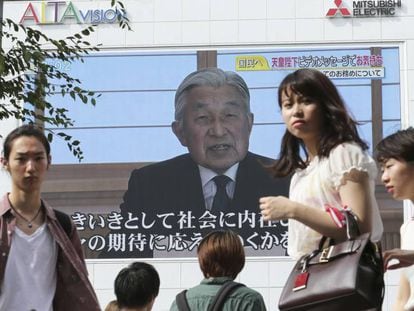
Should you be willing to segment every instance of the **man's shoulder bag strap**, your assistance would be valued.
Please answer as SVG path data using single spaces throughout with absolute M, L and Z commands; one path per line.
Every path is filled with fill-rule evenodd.
M 176 295 L 176 303 L 179 311 L 191 311 L 190 309 L 185 295 L 186 295 L 187 290 L 183 290 L 183 291 Z
M 62 227 L 69 238 L 71 237 L 72 229 L 72 224 L 70 218 L 70 216 L 63 212 L 54 209 L 55 214 L 58 221 Z
M 238 287 L 245 286 L 244 284 L 231 281 L 227 281 L 229 282 L 224 283 L 219 290 L 215 296 L 213 300 L 208 309 L 208 311 L 221 311 L 222 307 L 226 301 L 227 297 L 232 291 Z M 190 309 L 185 295 L 187 290 L 180 292 L 176 297 L 176 303 L 179 311 L 191 311 Z
M 208 310 L 209 311 L 221 311 L 224 304 L 229 294 L 238 287 L 245 286 L 244 284 L 232 281 L 228 281 L 222 285 L 220 289 L 217 293 L 215 297 Z

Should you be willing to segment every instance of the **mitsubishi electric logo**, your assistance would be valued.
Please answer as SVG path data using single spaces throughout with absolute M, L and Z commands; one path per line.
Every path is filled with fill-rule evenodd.
M 338 12 L 341 15 L 346 17 L 351 16 L 351 14 L 347 8 L 343 7 L 342 6 L 342 0 L 335 0 L 334 2 L 336 6 L 336 8 L 330 8 L 327 13 L 326 16 L 330 17 L 334 17 Z
M 395 16 L 397 8 L 401 8 L 401 0 L 365 0 L 352 1 L 352 15 L 349 8 L 342 2 L 346 1 L 338 0 L 334 0 L 333 3 L 335 7 L 330 8 L 326 14 L 327 17 L 367 17 L 390 16 Z

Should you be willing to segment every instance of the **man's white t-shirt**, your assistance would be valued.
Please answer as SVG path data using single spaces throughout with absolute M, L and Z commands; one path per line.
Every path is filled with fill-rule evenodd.
M 16 227 L 11 241 L 11 247 L 6 266 L 5 273 L 0 295 L 0 310 L 22 310 L 53 311 L 53 300 L 56 288 L 56 282 L 57 246 L 46 225 L 42 224 L 32 235 L 28 235 Z

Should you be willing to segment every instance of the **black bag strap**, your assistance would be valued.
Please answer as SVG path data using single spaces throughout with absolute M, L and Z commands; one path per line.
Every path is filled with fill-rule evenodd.
M 357 218 L 351 211 L 347 210 L 343 210 L 342 213 L 343 213 L 345 217 L 346 223 L 347 236 L 348 240 L 352 240 L 356 238 L 356 237 L 360 235 L 360 231 L 359 226 L 357 220 Z
M 232 291 L 238 287 L 245 286 L 244 284 L 232 281 L 228 281 L 223 284 L 218 291 L 208 309 L 208 311 L 221 311 L 225 301 L 227 297 Z M 180 291 L 180 293 L 176 295 L 176 303 L 179 311 L 191 311 L 186 298 L 186 294 L 187 290 Z
M 191 311 L 189 307 L 188 302 L 186 298 L 186 294 L 187 290 L 183 290 L 178 294 L 176 296 L 176 303 L 179 311 Z
M 72 223 L 70 219 L 70 216 L 65 213 L 54 209 L 55 214 L 58 221 L 62 227 L 69 238 L 71 237 L 72 229 Z
M 213 301 L 210 305 L 208 309 L 208 311 L 221 311 L 224 304 L 226 300 L 228 295 L 235 289 L 238 287 L 245 286 L 244 284 L 232 281 L 227 281 L 229 282 L 224 283 L 219 290 L 216 295 Z

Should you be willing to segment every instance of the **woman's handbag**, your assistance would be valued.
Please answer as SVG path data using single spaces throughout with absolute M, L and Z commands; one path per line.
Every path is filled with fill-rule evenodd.
M 319 248 L 309 254 L 305 255 L 298 260 L 287 280 L 279 300 L 279 310 L 284 311 L 355 311 L 371 309 L 381 310 L 384 292 L 383 267 L 382 255 L 378 245 L 370 241 L 370 233 L 359 235 L 358 225 L 355 218 L 350 212 L 345 210 L 344 213 L 346 221 L 348 239 L 344 242 L 335 244 L 324 248 L 326 237 L 322 237 Z

